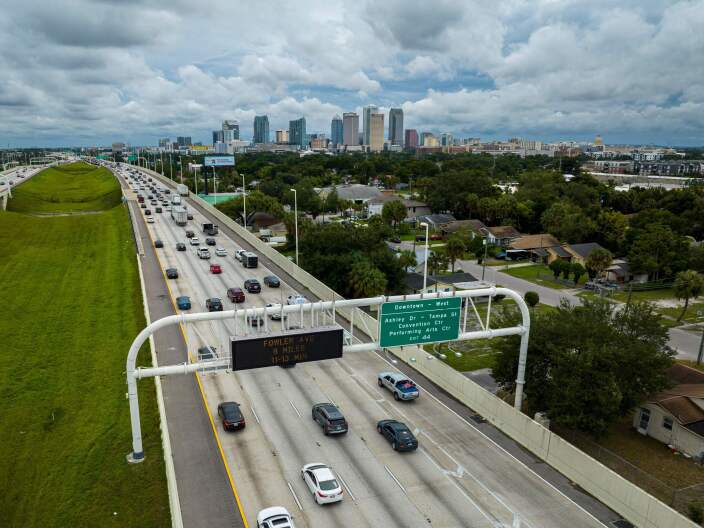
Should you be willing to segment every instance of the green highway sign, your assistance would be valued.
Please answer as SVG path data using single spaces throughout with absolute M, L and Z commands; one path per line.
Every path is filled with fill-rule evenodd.
M 379 341 L 382 348 L 402 346 L 456 340 L 459 334 L 459 325 L 461 309 L 461 297 L 447 297 L 443 298 L 408 301 L 385 302 L 381 305 Z

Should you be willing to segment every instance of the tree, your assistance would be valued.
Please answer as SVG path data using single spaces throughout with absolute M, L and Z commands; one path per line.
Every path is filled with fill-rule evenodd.
M 646 273 L 655 280 L 672 276 L 677 272 L 685 269 L 689 256 L 689 243 L 686 238 L 673 232 L 671 228 L 661 224 L 653 224 L 637 230 L 633 235 L 634 239 L 628 254 L 630 268 L 633 273 Z
M 386 223 L 395 227 L 406 218 L 407 212 L 406 206 L 399 200 L 392 200 L 384 203 L 381 214 L 382 218 Z
M 562 264 L 561 267 L 563 268 L 561 269 L 564 280 L 569 280 L 569 276 L 571 272 L 571 264 L 567 261 L 565 261 L 561 260 Z
M 455 233 L 448 238 L 445 245 L 445 252 L 450 262 L 452 271 L 454 274 L 456 260 L 462 257 L 466 250 L 465 242 L 459 234 Z
M 580 307 L 564 302 L 555 310 L 548 312 L 534 312 L 532 316 L 525 389 L 526 403 L 530 412 L 546 411 L 549 418 L 557 424 L 587 432 L 595 436 L 603 435 L 615 421 L 629 413 L 650 395 L 668 386 L 667 370 L 672 364 L 674 353 L 667 345 L 667 330 L 661 324 L 661 317 L 649 303 L 634 303 L 630 310 L 621 310 L 606 300 L 584 298 Z M 519 337 L 513 336 L 497 341 L 499 351 L 492 374 L 504 389 L 514 390 L 518 363 Z M 516 314 L 504 313 L 500 324 L 508 326 L 517 323 Z
M 399 262 L 404 269 L 407 274 L 409 267 L 415 267 L 417 264 L 417 260 L 415 252 L 408 250 L 403 250 L 399 255 Z
M 337 213 L 340 209 L 340 200 L 337 192 L 334 187 L 330 192 L 325 198 L 324 209 L 329 212 L 333 213 Z
M 596 229 L 596 225 L 592 219 L 586 216 L 582 209 L 570 202 L 563 200 L 553 204 L 541 215 L 541 223 L 544 229 L 555 236 L 560 240 L 575 243 L 583 242 L 592 236 Z
M 553 274 L 555 279 L 559 278 L 559 277 L 562 272 L 563 266 L 563 262 L 561 259 L 557 259 L 548 264 L 549 269 L 553 272 Z
M 524 299 L 530 308 L 534 308 L 538 304 L 540 300 L 539 295 L 537 292 L 533 291 L 527 291 L 524 295 Z
M 681 321 L 686 313 L 689 304 L 690 298 L 696 299 L 702 292 L 704 288 L 704 275 L 701 274 L 693 270 L 687 270 L 677 274 L 673 285 L 673 289 L 676 297 L 679 299 L 684 299 L 685 303 L 683 309 L 678 318 L 677 321 Z
M 366 259 L 362 258 L 358 258 L 354 263 L 348 275 L 348 279 L 351 287 L 352 292 L 355 298 L 373 297 L 384 293 L 386 287 L 387 281 L 383 273 Z
M 429 254 L 428 259 L 428 268 L 431 274 L 437 274 L 447 269 L 448 262 L 449 260 L 445 254 L 440 252 L 433 251 Z
M 602 274 L 611 264 L 613 257 L 610 251 L 602 248 L 597 248 L 590 252 L 586 259 L 585 264 L 586 270 L 590 278 L 593 279 L 597 276 Z
M 621 249 L 626 237 L 626 232 L 628 228 L 628 221 L 625 215 L 617 211 L 604 210 L 599 215 L 597 219 L 597 239 L 601 242 L 608 248 L 613 251 L 618 251 Z
M 570 264 L 570 269 L 573 275 L 575 285 L 577 285 L 581 276 L 583 276 L 586 271 L 585 267 L 581 264 L 577 262 Z

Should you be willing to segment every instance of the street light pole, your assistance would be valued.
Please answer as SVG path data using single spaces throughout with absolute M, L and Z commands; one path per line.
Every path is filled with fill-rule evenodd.
M 421 227 L 425 227 L 426 232 L 425 237 L 425 249 L 424 264 L 423 285 L 423 292 L 424 294 L 427 286 L 427 270 L 428 260 L 429 238 L 429 224 L 426 222 L 421 222 L 420 225 Z
M 297 205 L 297 193 L 296 189 L 291 188 L 290 190 L 294 193 L 294 209 L 295 231 L 295 235 L 296 257 L 296 263 L 298 267 L 299 261 L 299 247 L 298 238 Z
M 482 262 L 482 279 L 480 280 L 484 281 L 485 272 L 486 266 L 487 251 L 488 247 L 487 239 L 485 238 L 483 239 L 484 251 L 484 256 Z
M 246 189 L 245 174 L 242 174 L 242 182 L 243 180 L 242 188 L 243 204 L 244 224 L 244 228 L 246 231 L 247 227 L 247 223 L 246 204 Z
M 179 156 L 180 164 L 180 176 L 181 184 L 183 184 L 183 161 L 182 156 Z

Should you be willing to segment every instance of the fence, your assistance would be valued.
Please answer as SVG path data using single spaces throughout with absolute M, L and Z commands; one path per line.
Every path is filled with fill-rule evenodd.
M 635 525 L 644 528 L 697 528 L 694 523 L 669 506 L 599 462 L 565 440 L 498 398 L 448 365 L 434 358 L 428 359 L 427 354 L 420 348 L 414 346 L 390 349 L 393 354 L 461 402 L 481 415 L 499 429 L 592 495 Z M 312 293 L 322 299 L 341 299 L 338 294 L 284 256 L 205 201 L 191 194 L 190 198 L 219 222 L 230 228 L 295 280 L 307 287 Z M 370 336 L 378 336 L 378 321 L 357 307 L 337 312 Z M 146 171 L 163 182 L 174 187 L 174 182 L 153 171 Z

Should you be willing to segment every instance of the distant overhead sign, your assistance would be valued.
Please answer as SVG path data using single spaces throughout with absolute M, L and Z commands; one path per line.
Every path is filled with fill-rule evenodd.
M 229 166 L 235 166 L 235 161 L 234 156 L 206 156 L 204 159 L 204 165 L 212 167 Z
M 232 370 L 243 370 L 263 367 L 287 365 L 304 362 L 338 358 L 342 357 L 343 339 L 343 331 L 341 327 L 318 327 L 312 330 L 295 330 L 284 333 L 279 333 L 258 337 L 235 337 L 231 339 Z
M 459 334 L 459 324 L 461 308 L 461 298 L 457 297 L 442 298 L 423 300 L 388 302 L 381 304 L 379 340 L 381 348 L 456 340 Z

